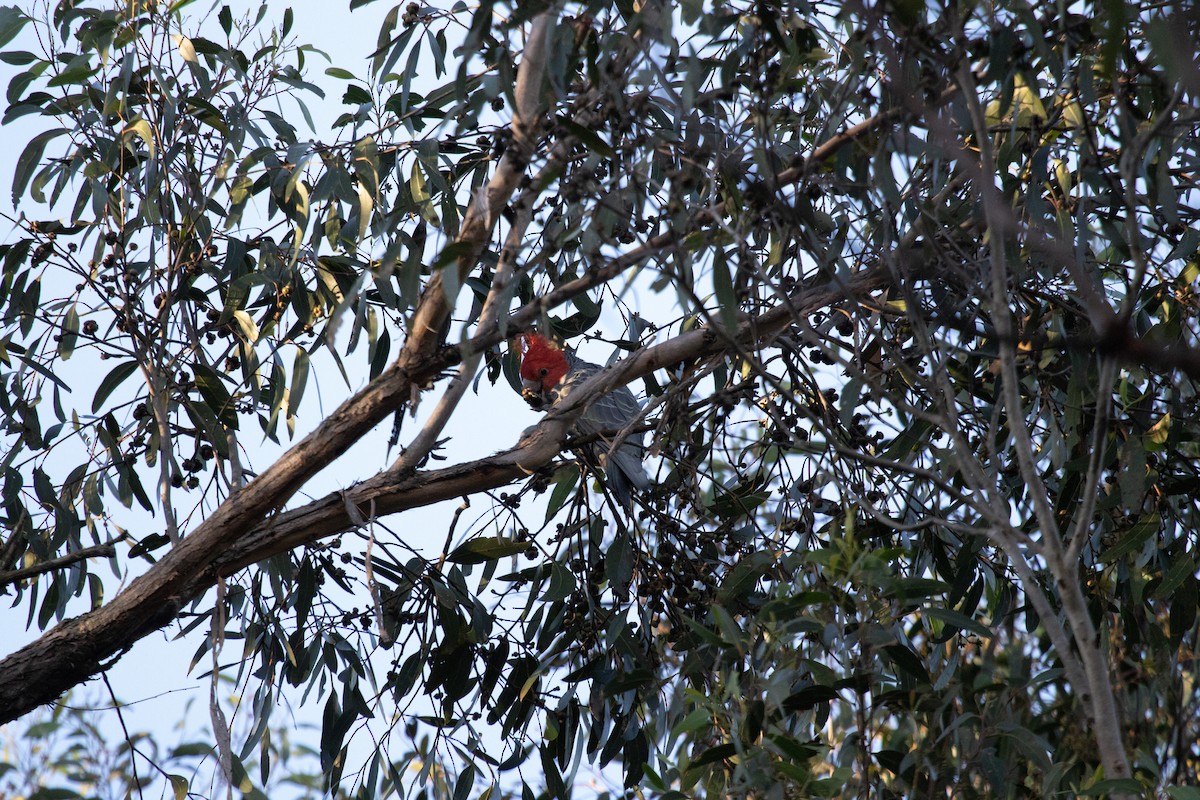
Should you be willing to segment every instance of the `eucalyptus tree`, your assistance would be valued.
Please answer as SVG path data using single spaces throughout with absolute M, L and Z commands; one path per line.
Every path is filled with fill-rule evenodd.
M 387 15 L 368 63 L 327 66 L 345 93 L 325 97 L 308 74 L 324 54 L 291 38 L 292 11 L 199 13 L 187 4 L 82 2 L 0 13 L 0 40 L 38 45 L 14 51 L 5 122 L 28 117 L 45 127 L 21 151 L 13 184 L 19 231 L 3 248 L 4 539 L 0 581 L 44 634 L 0 662 L 0 710 L 16 720 L 98 672 L 163 626 L 208 630 L 199 655 L 253 687 L 253 726 L 235 743 L 216 702 L 216 763 L 247 790 L 245 755 L 270 737 L 276 698 L 293 693 L 325 704 L 318 754 L 326 787 L 349 795 L 572 792 L 582 773 L 654 796 L 1038 796 L 1056 793 L 1195 796 L 1197 546 L 1198 208 L 1198 17 L 1184 4 L 1109 2 L 1054 6 L 1007 0 L 993 4 L 655 3 L 398 5 Z M 461 432 L 464 393 L 519 389 L 507 338 L 528 329 L 619 356 L 531 428 L 511 420 L 511 448 L 443 466 L 442 446 Z M 617 437 L 647 435 L 656 483 L 630 514 L 607 498 L 593 438 L 571 432 L 590 400 L 627 383 L 645 394 L 644 414 Z M 397 408 L 398 458 L 313 501 L 298 493 L 361 438 L 381 435 Z M 340 407 L 295 433 L 315 363 L 348 376 Z M 440 553 L 414 548 L 404 512 L 457 498 Z M 341 111 L 329 129 L 311 132 L 314 101 Z M 99 560 L 132 581 L 106 598 Z M 217 653 L 236 636 L 245 654 L 223 667 Z M 353 738 L 373 737 L 367 756 L 354 758 Z M 490 511 L 459 529 L 471 502 Z

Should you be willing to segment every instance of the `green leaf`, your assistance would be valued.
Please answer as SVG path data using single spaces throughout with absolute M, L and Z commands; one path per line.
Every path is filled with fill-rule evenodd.
M 346 89 L 343 95 L 342 100 L 343 104 L 357 106 L 370 104 L 373 99 L 370 93 L 364 88 L 356 84 L 350 84 Z
M 153 533 L 145 537 L 130 548 L 128 555 L 132 558 L 144 556 L 171 543 L 169 538 L 166 534 Z
M 628 536 L 623 533 L 618 533 L 615 537 L 611 546 L 605 556 L 605 572 L 611 587 L 614 591 L 624 591 L 629 585 L 632 578 L 634 563 L 634 552 Z
M 1161 583 L 1155 589 L 1153 595 L 1157 600 L 1169 599 L 1175 591 L 1181 586 L 1184 580 L 1194 575 L 1196 571 L 1196 565 L 1192 553 L 1188 552 L 1179 556 L 1164 576 Z
M 381 165 L 379 155 L 378 147 L 374 138 L 369 135 L 360 139 L 355 143 L 352 167 L 356 178 L 369 195 L 372 200 L 378 196 L 379 190 Z
M 452 800 L 468 800 L 471 794 L 476 778 L 476 771 L 473 766 L 468 765 L 459 776 L 456 782 L 452 798 Z
M 204 364 L 197 362 L 192 365 L 197 389 L 204 400 L 204 404 L 220 422 L 229 427 L 237 428 L 237 417 L 231 395 L 220 375 Z
M 572 494 L 578 482 L 580 473 L 578 469 L 573 467 L 565 467 L 558 470 L 555 477 L 555 486 L 548 503 L 545 520 L 549 521 L 563 506 Z
M 299 347 L 296 352 L 293 369 L 289 398 L 289 416 L 294 416 L 300 405 L 304 392 L 309 374 L 310 358 L 308 352 L 303 347 Z
M 25 24 L 29 21 L 30 17 L 18 7 L 12 6 L 2 6 L 0 10 L 0 47 L 4 46 L 15 38 L 21 31 Z
M 740 602 L 752 591 L 763 576 L 776 562 L 774 554 L 767 551 L 758 551 L 740 559 L 730 572 L 718 592 L 718 600 L 723 603 Z
M 560 116 L 558 120 L 561 125 L 589 149 L 606 158 L 615 158 L 616 154 L 612 147 L 607 143 L 595 132 L 582 126 L 565 116 Z
M 787 697 L 783 702 L 784 709 L 792 713 L 810 710 L 819 704 L 832 702 L 838 698 L 837 690 L 829 686 L 817 684 L 802 688 Z
M 1171 414 L 1167 413 L 1151 427 L 1145 436 L 1145 448 L 1147 452 L 1160 452 L 1166 447 L 1169 436 L 1171 425 Z
M 36 790 L 29 795 L 29 800 L 73 800 L 84 796 L 76 791 L 65 787 L 44 787 Z
M 737 327 L 737 316 L 739 308 L 731 275 L 724 250 L 718 248 L 713 255 L 713 276 L 715 294 L 722 323 L 727 331 L 735 331 Z
M 904 600 L 918 599 L 934 595 L 941 595 L 950 589 L 949 585 L 942 581 L 923 578 L 905 578 L 895 580 L 888 587 L 884 594 L 888 597 Z
M 881 650 L 888 656 L 897 669 L 907 674 L 921 683 L 929 683 L 929 675 L 925 664 L 917 653 L 907 646 L 899 644 L 884 646 Z
M 693 769 L 720 761 L 737 755 L 737 749 L 735 745 L 731 743 L 726 743 L 709 748 L 703 752 L 689 764 L 689 769 Z
M 458 258 L 463 256 L 468 255 L 474 251 L 475 247 L 474 243 L 467 241 L 455 241 L 445 246 L 438 255 L 433 264 L 433 269 L 440 270 L 450 265 L 456 263 Z
M 902 460 L 911 453 L 919 452 L 926 443 L 930 434 L 934 429 L 933 424 L 923 417 L 912 421 L 902 429 L 885 452 L 884 458 Z
M 1111 563 L 1140 550 L 1145 541 L 1161 528 L 1161 518 L 1156 514 L 1151 514 L 1143 517 L 1129 529 L 1116 544 L 1102 551 L 1100 555 L 1100 560 L 1105 563 Z
M 31 739 L 39 739 L 47 737 L 58 730 L 60 726 L 59 720 L 49 720 L 44 722 L 33 723 L 26 728 L 23 734 L 24 738 Z
M 64 318 L 58 351 L 61 358 L 65 361 L 71 357 L 76 345 L 80 328 L 80 323 L 76 304 L 72 304 Z
M 38 60 L 34 54 L 27 51 L 7 51 L 0 54 L 0 62 L 16 66 L 25 66 Z
M 453 563 L 466 564 L 474 564 L 492 561 L 524 552 L 530 546 L 528 542 L 521 542 L 497 536 L 476 538 L 464 543 L 454 550 L 447 556 L 447 560 Z
M 152 160 L 155 156 L 155 145 L 153 133 L 149 124 L 146 120 L 139 118 L 127 126 L 123 131 L 123 135 L 135 134 L 144 140 L 148 149 L 148 157 Z
M 52 371 L 35 359 L 23 354 L 18 358 L 30 368 L 52 382 L 60 388 L 68 392 L 72 391 L 70 387 L 57 375 Z
M 671 731 L 672 738 L 676 738 L 684 734 L 690 733 L 712 725 L 713 719 L 713 715 L 707 708 L 701 707 L 693 710 L 686 717 L 675 724 Z
M 770 492 L 764 489 L 763 482 L 759 477 L 749 477 L 741 480 L 734 487 L 716 487 L 716 494 L 708 509 L 713 515 L 725 520 L 730 520 L 746 518 L 759 506 L 769 498 Z
M 1118 793 L 1132 793 L 1136 796 L 1141 796 L 1144 788 L 1136 779 L 1130 778 L 1110 779 L 1099 781 L 1086 789 L 1080 791 L 1080 796 L 1103 796 Z
M 564 600 L 572 594 L 577 588 L 577 583 L 573 574 L 565 567 L 557 562 L 549 562 L 550 576 L 549 586 L 542 596 L 542 602 L 554 602 Z
M 89 55 L 78 55 L 71 59 L 63 70 L 47 82 L 47 87 L 54 88 L 72 85 L 78 85 L 87 83 L 89 79 L 93 77 L 99 69 L 99 65 L 93 66 Z
M 57 128 L 40 133 L 33 137 L 26 146 L 18 158 L 13 180 L 13 205 L 17 206 L 27 187 L 30 179 L 39 166 L 46 146 L 53 139 L 64 134 L 68 130 L 61 128 Z
M 1194 577 L 1189 576 L 1175 592 L 1170 600 L 1169 619 L 1169 638 L 1172 648 L 1178 649 L 1184 636 L 1194 629 L 1197 616 L 1198 604 L 1200 600 L 1200 585 Z
M 993 632 L 975 620 L 958 612 L 947 608 L 930 606 L 923 609 L 923 613 L 949 626 L 963 630 L 968 630 L 982 637 L 989 638 L 993 637 Z
M 138 369 L 138 362 L 130 361 L 118 365 L 111 370 L 100 383 L 93 400 L 92 407 L 92 413 L 98 413 L 104 403 L 112 393 L 116 389 Z

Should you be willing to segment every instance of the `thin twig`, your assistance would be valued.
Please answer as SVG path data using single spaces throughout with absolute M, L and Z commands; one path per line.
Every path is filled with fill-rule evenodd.
M 112 557 L 116 555 L 115 544 L 126 539 L 128 534 L 122 534 L 108 542 L 69 553 L 61 557 L 20 569 L 7 572 L 0 573 L 0 586 L 4 586 L 76 563 L 80 561 L 96 557 Z
M 110 696 L 126 741 L 129 749 L 131 769 L 134 785 L 137 790 L 139 797 L 143 797 L 142 784 L 138 775 L 136 761 L 137 751 L 124 718 L 121 705 L 116 696 L 106 671 L 101 676 Z

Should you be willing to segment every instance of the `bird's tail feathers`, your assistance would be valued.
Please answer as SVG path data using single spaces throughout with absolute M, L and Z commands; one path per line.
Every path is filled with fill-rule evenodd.
M 643 491 L 649 489 L 651 482 L 639 459 L 631 454 L 619 449 L 606 456 L 605 465 L 606 482 L 611 492 L 620 505 L 627 511 L 631 511 L 633 506 L 632 499 L 634 490 Z

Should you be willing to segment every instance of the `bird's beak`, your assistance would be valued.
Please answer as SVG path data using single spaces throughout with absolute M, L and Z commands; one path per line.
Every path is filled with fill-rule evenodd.
M 523 378 L 521 395 L 528 405 L 535 410 L 542 410 L 547 404 L 542 388 L 542 382 L 524 379 Z

